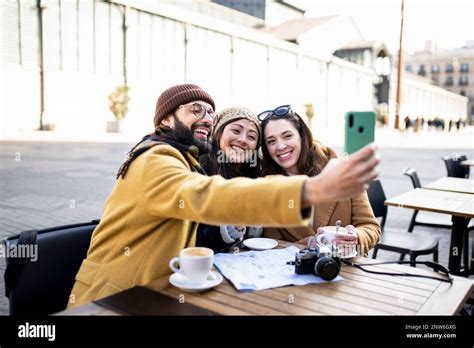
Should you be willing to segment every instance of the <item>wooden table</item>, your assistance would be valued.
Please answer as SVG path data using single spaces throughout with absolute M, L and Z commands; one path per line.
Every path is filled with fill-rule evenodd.
M 462 161 L 461 164 L 461 165 L 466 166 L 474 166 L 474 160 L 464 160 L 466 161 Z
M 200 293 L 186 293 L 172 286 L 165 277 L 149 283 L 146 287 L 175 299 L 177 307 L 180 300 L 184 294 L 185 302 L 224 315 L 453 315 L 457 314 L 466 300 L 474 289 L 474 281 L 456 276 L 452 284 L 435 280 L 419 278 L 396 277 L 384 275 L 370 274 L 349 266 L 342 266 L 341 275 L 344 279 L 336 282 L 301 286 L 290 286 L 254 292 L 239 292 L 226 280 L 216 288 Z M 57 314 L 64 315 L 118 315 L 113 310 L 107 309 L 96 303 L 89 303 Z M 370 270 L 387 271 L 402 271 L 441 277 L 441 274 L 426 270 L 398 265 L 368 266 Z M 363 263 L 375 263 L 380 261 L 359 257 L 352 260 Z M 292 244 L 280 242 L 281 248 Z
M 423 188 L 429 189 L 445 191 L 465 193 L 474 194 L 474 180 L 461 178 L 447 177 L 443 177 L 431 183 Z
M 437 190 L 417 188 L 385 201 L 385 205 L 448 214 L 452 216 L 452 225 L 450 249 L 449 264 L 449 270 L 454 274 L 459 275 L 460 271 L 461 253 L 464 241 L 464 236 L 468 234 L 466 230 L 470 219 L 474 217 L 474 195 L 470 194 Z

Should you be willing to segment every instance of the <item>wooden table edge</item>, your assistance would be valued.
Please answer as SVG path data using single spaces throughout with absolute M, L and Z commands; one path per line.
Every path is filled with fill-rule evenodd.
M 457 284 L 457 293 L 462 294 L 458 296 L 452 293 L 446 297 L 444 293 L 453 285 L 446 282 L 441 283 L 439 287 L 434 291 L 432 295 L 422 306 L 417 313 L 417 315 L 454 315 L 458 314 L 464 304 L 474 290 L 474 281 L 463 277 L 453 276 L 453 282 Z M 447 308 L 452 308 L 455 310 L 448 311 Z M 445 309 L 441 311 L 436 308 Z
M 446 297 L 444 293 L 452 284 L 442 282 L 425 303 L 420 308 L 414 315 L 453 315 L 457 314 L 466 300 L 474 290 L 474 281 L 469 279 L 455 276 L 453 277 L 457 287 L 457 292 L 465 295 L 457 296 L 451 294 Z M 71 309 L 61 311 L 51 315 L 60 316 L 91 316 L 98 315 L 102 316 L 121 315 L 121 313 L 108 309 L 97 303 L 93 302 L 89 302 Z M 157 292 L 163 293 L 159 290 L 163 290 L 169 286 L 169 275 L 167 275 L 156 279 L 142 286 Z M 280 247 L 285 247 L 290 245 L 294 245 L 298 247 L 304 247 L 304 245 L 297 245 L 293 243 L 282 241 L 278 241 Z M 433 308 L 450 308 L 449 306 L 453 306 L 450 310 L 440 311 L 439 310 L 433 311 Z M 378 260 L 373 260 L 375 264 Z M 438 304 L 441 303 L 441 307 Z M 369 317 L 371 314 L 367 314 Z M 386 314 L 390 316 L 392 314 Z
M 460 213 L 455 212 L 441 211 L 433 208 L 429 208 L 412 205 L 406 204 L 402 204 L 390 202 L 390 199 L 386 199 L 384 203 L 385 205 L 390 206 L 402 208 L 406 208 L 416 210 L 432 212 L 437 213 L 454 216 L 466 218 L 474 218 L 474 214 Z M 434 191 L 441 191 L 439 190 L 431 190 Z M 451 192 L 449 191 L 443 191 L 446 192 Z M 459 192 L 454 192 L 457 193 Z
M 472 179 L 465 178 L 449 177 L 442 177 L 438 179 L 434 181 L 433 181 L 422 187 L 424 189 L 435 190 L 440 191 L 451 192 L 469 194 L 474 194 L 474 190 L 470 190 L 470 191 L 456 188 L 444 187 L 435 187 L 442 181 L 446 181 L 461 182 L 465 183 L 469 185 L 470 184 L 474 186 L 474 180 Z

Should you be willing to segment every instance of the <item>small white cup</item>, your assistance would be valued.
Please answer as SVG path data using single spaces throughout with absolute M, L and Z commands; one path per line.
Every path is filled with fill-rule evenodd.
M 333 245 L 333 242 L 336 237 L 336 226 L 323 226 L 324 233 L 317 236 L 317 243 L 329 246 Z M 338 252 L 340 256 L 348 256 L 356 254 L 357 249 L 356 245 L 352 246 L 338 246 Z M 337 235 L 349 234 L 349 231 L 343 227 L 339 227 L 338 232 L 337 230 Z
M 173 272 L 180 273 L 184 276 L 191 285 L 199 285 L 205 282 L 213 265 L 214 253 L 212 249 L 201 247 L 192 247 L 181 250 L 179 257 L 175 257 L 170 260 L 169 266 Z
M 332 245 L 333 242 L 336 236 L 336 226 L 326 226 L 321 228 L 323 228 L 324 233 L 317 236 L 317 240 L 318 244 L 331 245 Z M 342 227 L 340 227 L 337 231 L 338 234 L 345 234 L 348 232 L 346 228 Z

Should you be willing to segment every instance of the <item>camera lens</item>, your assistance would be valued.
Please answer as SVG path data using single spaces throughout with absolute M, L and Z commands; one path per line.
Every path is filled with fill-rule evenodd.
M 332 258 L 323 256 L 316 261 L 314 268 L 315 274 L 325 280 L 331 280 L 333 279 L 339 274 L 340 268 L 339 264 Z

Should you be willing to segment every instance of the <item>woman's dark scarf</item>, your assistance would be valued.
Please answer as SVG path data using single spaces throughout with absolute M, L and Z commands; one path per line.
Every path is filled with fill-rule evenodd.
M 261 176 L 260 160 L 257 158 L 255 166 L 252 166 L 247 163 L 243 163 L 238 167 L 229 161 L 223 156 L 222 151 L 219 147 L 218 142 L 214 141 L 212 144 L 212 150 L 207 154 L 200 156 L 199 160 L 202 168 L 209 176 L 214 175 L 220 175 L 226 179 L 230 179 L 240 177 L 256 178 Z M 196 237 L 196 246 L 201 246 L 213 249 L 215 253 L 224 252 L 228 252 L 234 244 L 227 244 L 223 239 L 221 235 L 219 226 L 214 226 L 200 223 Z
M 125 162 L 121 166 L 118 171 L 116 178 L 120 178 L 124 179 L 132 162 L 142 154 L 154 146 L 166 144 L 171 146 L 179 151 L 187 161 L 193 171 L 205 174 L 200 165 L 198 160 L 199 156 L 199 149 L 194 145 L 190 145 L 179 143 L 176 139 L 171 128 L 167 127 L 159 127 L 154 133 L 147 135 L 128 152 Z

